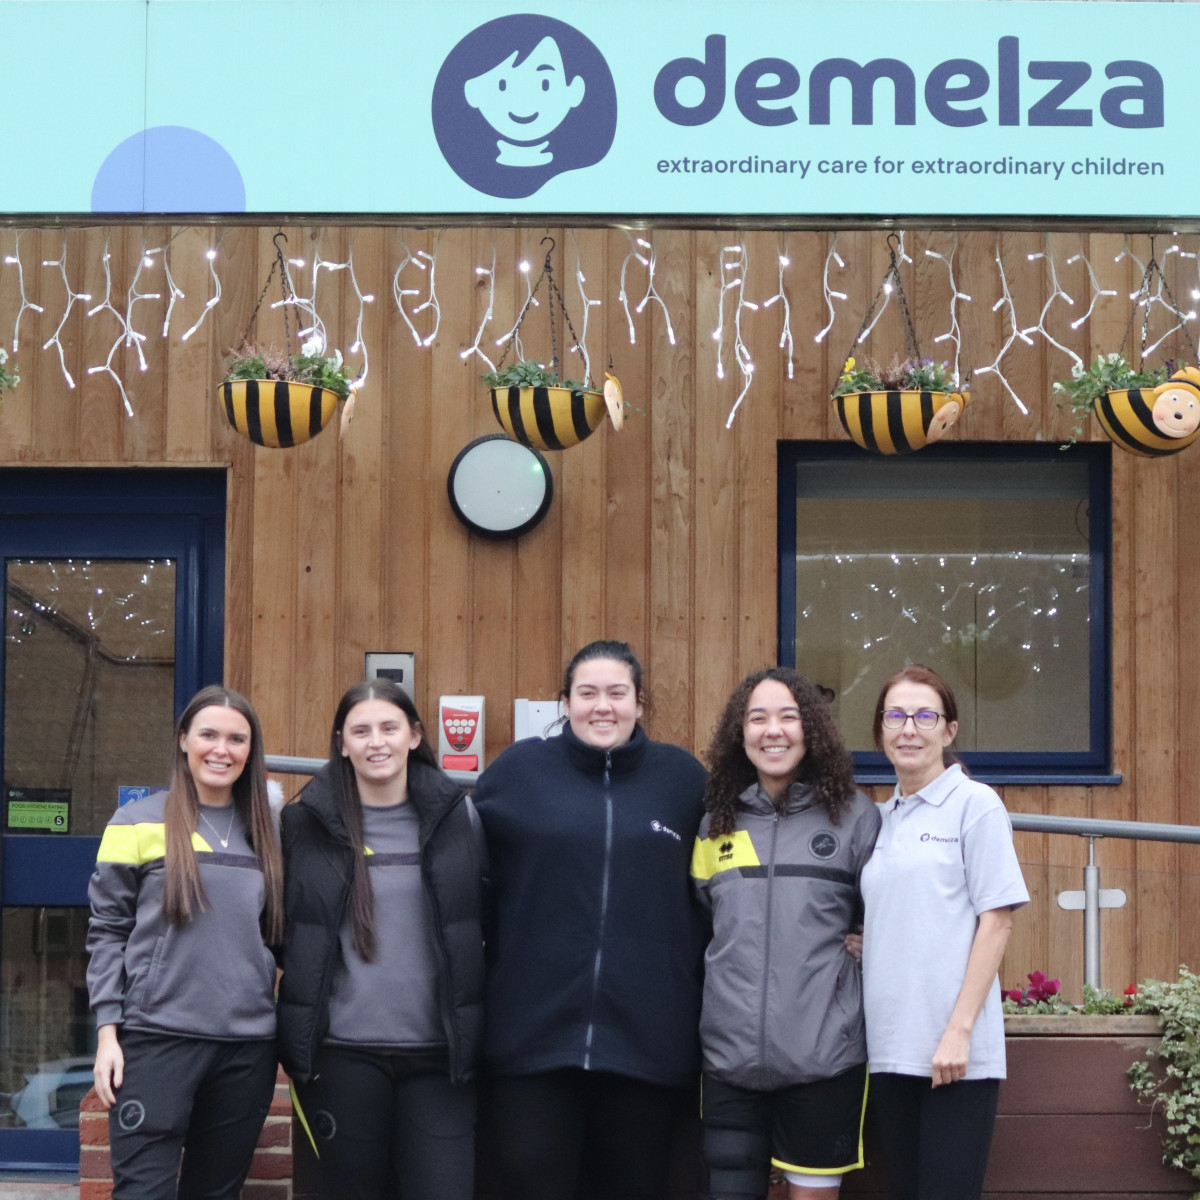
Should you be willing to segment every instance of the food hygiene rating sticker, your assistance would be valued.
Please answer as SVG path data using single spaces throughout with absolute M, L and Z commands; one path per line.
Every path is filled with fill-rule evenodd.
M 69 830 L 70 789 L 8 788 L 6 795 L 6 822 L 8 830 L 26 830 L 66 834 Z

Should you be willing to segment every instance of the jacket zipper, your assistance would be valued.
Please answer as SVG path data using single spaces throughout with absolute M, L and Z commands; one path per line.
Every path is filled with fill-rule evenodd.
M 453 1020 L 453 1005 L 450 999 L 453 989 L 449 952 L 445 942 L 445 933 L 429 873 L 429 852 L 435 835 L 448 814 L 461 801 L 456 801 L 437 817 L 420 848 L 422 883 L 432 916 L 434 943 L 438 953 L 440 970 L 439 989 L 439 1003 L 440 1013 L 447 1036 L 451 1069 L 450 1074 L 452 1082 L 460 1082 L 465 1078 L 461 1060 L 463 1048 Z
M 758 1067 L 760 1079 L 763 1089 L 767 1088 L 766 1071 L 766 1025 L 768 1002 L 769 967 L 772 923 L 772 896 L 775 873 L 777 836 L 780 818 L 778 810 L 774 813 L 768 867 L 762 982 L 760 988 L 760 1026 Z
M 604 771 L 605 824 L 605 841 L 598 938 L 594 961 L 591 1005 L 585 1040 L 584 1070 L 591 1069 L 591 1054 L 595 1029 L 595 1016 L 598 1003 L 598 991 L 602 967 L 603 949 L 610 885 L 611 861 L 613 834 L 613 811 L 611 789 L 611 751 L 606 751 Z

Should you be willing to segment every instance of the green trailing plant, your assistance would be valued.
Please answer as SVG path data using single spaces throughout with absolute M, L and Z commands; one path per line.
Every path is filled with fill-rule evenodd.
M 941 392 L 964 392 L 969 385 L 958 386 L 955 381 L 949 363 L 926 358 L 902 360 L 895 354 L 889 364 L 883 365 L 869 356 L 864 356 L 861 364 L 852 356 L 847 359 L 833 392 L 834 396 L 859 392 L 911 390 Z
M 8 366 L 8 352 L 0 347 L 0 392 L 13 389 L 20 381 L 18 364 L 14 363 Z
M 497 370 L 484 374 L 483 379 L 486 387 L 490 389 L 502 389 L 515 386 L 522 388 L 547 387 L 560 387 L 575 391 L 593 390 L 586 383 L 574 380 L 560 380 L 558 374 L 534 360 L 512 363 Z
M 225 377 L 226 381 L 243 380 L 274 380 L 321 387 L 334 392 L 341 401 L 349 397 L 353 378 L 345 367 L 340 351 L 335 350 L 332 357 L 326 357 L 318 353 L 301 353 L 290 356 L 274 347 L 259 348 L 247 343 L 239 352 L 235 352 L 230 359 Z
M 1071 410 L 1076 420 L 1071 439 L 1075 440 L 1080 436 L 1095 401 L 1108 392 L 1133 388 L 1154 388 L 1164 382 L 1172 373 L 1186 364 L 1182 362 L 1168 361 L 1159 367 L 1135 369 L 1120 351 L 1097 357 L 1089 367 L 1077 362 L 1073 367 L 1070 379 L 1054 382 L 1051 393 L 1058 398 L 1058 407 Z
M 1144 1060 L 1135 1061 L 1127 1070 L 1131 1088 L 1140 1101 L 1162 1111 L 1166 1120 L 1163 1136 L 1164 1162 L 1185 1171 L 1200 1180 L 1200 977 L 1181 965 L 1177 979 L 1170 981 L 1147 980 L 1140 989 L 1138 1007 L 1141 1012 L 1158 1014 L 1162 1024 L 1161 1041 L 1146 1056 L 1162 1063 L 1161 1073 Z

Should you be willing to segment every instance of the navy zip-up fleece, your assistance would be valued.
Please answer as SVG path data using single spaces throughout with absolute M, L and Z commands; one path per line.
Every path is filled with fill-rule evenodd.
M 559 738 L 522 740 L 509 748 L 484 772 L 473 795 L 487 834 L 495 894 L 495 928 L 490 932 L 484 1053 L 497 1074 L 533 1074 L 569 1067 L 610 1072 L 664 1085 L 686 1085 L 699 1070 L 698 1034 L 705 921 L 689 892 L 689 860 L 702 812 L 705 769 L 679 747 L 651 741 L 639 726 L 626 744 L 607 751 L 584 743 L 567 726 Z

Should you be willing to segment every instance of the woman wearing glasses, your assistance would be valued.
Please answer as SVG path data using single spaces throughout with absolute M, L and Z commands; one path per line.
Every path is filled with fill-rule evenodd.
M 871 1100 L 891 1194 L 897 1200 L 971 1200 L 981 1194 L 1001 1080 L 1005 1075 L 1004 1032 L 997 972 L 1012 928 L 1012 910 L 1028 901 L 1005 808 L 995 791 L 969 778 L 949 749 L 958 729 L 956 698 L 946 681 L 927 667 L 912 664 L 891 678 L 881 691 L 874 722 L 875 741 L 894 767 L 898 786 L 882 809 L 882 825 L 874 853 L 862 873 L 865 920 L 863 963 Z

